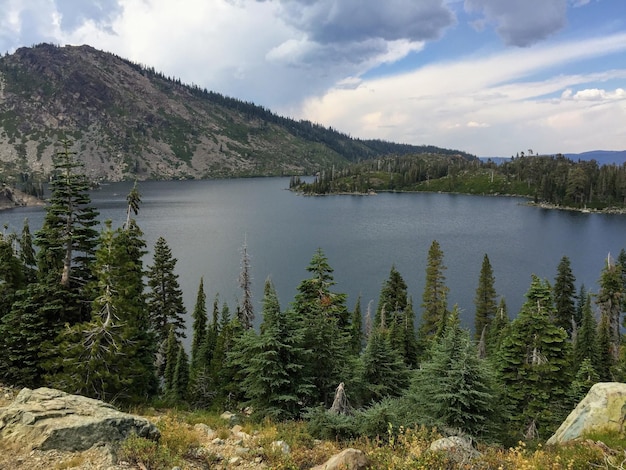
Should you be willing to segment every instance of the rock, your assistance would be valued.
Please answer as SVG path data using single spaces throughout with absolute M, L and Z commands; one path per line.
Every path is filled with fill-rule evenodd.
M 209 439 L 215 436 L 215 431 L 212 429 L 207 425 L 203 423 L 198 423 L 194 425 L 194 430 L 201 433 L 202 434 L 206 435 Z
M 444 452 L 448 454 L 457 462 L 466 462 L 481 455 L 479 452 L 473 448 L 471 441 L 465 438 L 457 436 L 451 436 L 439 439 L 438 439 L 431 443 L 429 450 L 433 452 Z
M 220 418 L 226 421 L 234 421 L 235 419 L 235 415 L 227 410 L 220 415 Z
M 239 465 L 242 461 L 241 457 L 237 456 L 230 458 L 228 462 L 230 466 L 235 466 Z
M 626 412 L 626 383 L 608 382 L 593 385 L 587 395 L 576 407 L 546 443 L 551 444 L 563 443 L 578 438 L 591 431 L 610 431 L 623 432 L 625 428 Z
M 321 465 L 312 468 L 311 470 L 359 470 L 368 468 L 370 464 L 365 454 L 361 451 L 356 449 L 348 448 L 330 458 L 328 461 Z
M 278 450 L 282 452 L 283 454 L 288 455 L 290 452 L 290 447 L 285 441 L 279 440 L 281 441 L 275 441 L 271 443 L 271 449 L 276 451 Z
M 84 451 L 95 445 L 105 445 L 117 443 L 134 433 L 141 437 L 157 440 L 159 432 L 154 424 L 143 418 L 118 411 L 111 405 L 101 401 L 67 393 L 49 388 L 41 388 L 34 390 L 24 388 L 8 406 L 0 409 L 0 438 L 29 445 L 32 449 L 47 450 L 51 449 L 75 452 Z
M 224 445 L 225 443 L 226 442 L 222 439 L 220 438 L 216 438 L 212 440 L 212 444 L 217 445 Z

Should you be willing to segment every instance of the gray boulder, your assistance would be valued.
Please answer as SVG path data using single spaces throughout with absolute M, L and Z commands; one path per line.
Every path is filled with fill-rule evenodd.
M 330 458 L 328 461 L 321 465 L 312 468 L 311 470 L 360 470 L 368 468 L 370 465 L 369 460 L 364 453 L 360 450 L 348 448 Z
M 480 453 L 472 446 L 472 442 L 468 439 L 458 436 L 451 436 L 438 439 L 432 442 L 429 448 L 430 451 L 435 452 L 445 452 L 450 456 L 458 463 L 467 463 L 473 459 L 479 457 Z
M 8 406 L 0 409 L 0 439 L 22 443 L 34 449 L 45 450 L 54 450 L 77 452 L 86 450 L 95 445 L 113 444 L 125 439 L 132 433 L 145 438 L 155 439 L 159 438 L 159 432 L 155 425 L 143 418 L 118 411 L 113 406 L 101 401 L 67 393 L 49 388 L 41 388 L 33 390 L 24 388 Z
M 576 407 L 546 443 L 551 444 L 563 443 L 580 437 L 586 433 L 593 431 L 608 431 L 623 432 L 625 428 L 626 412 L 626 384 L 615 382 L 593 384 L 587 395 Z

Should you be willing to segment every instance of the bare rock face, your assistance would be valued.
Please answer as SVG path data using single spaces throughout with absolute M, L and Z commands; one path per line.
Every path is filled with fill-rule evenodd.
M 593 386 L 585 397 L 570 414 L 553 435 L 546 443 L 555 444 L 566 442 L 577 438 L 588 432 L 605 430 L 610 431 L 624 432 L 626 416 L 626 384 L 614 382 L 598 383 Z
M 319 466 L 314 467 L 310 470 L 360 470 L 368 468 L 370 464 L 368 459 L 362 451 L 356 449 L 348 448 L 330 458 L 327 462 Z
M 76 452 L 86 450 L 95 445 L 113 444 L 124 439 L 134 432 L 141 437 L 155 439 L 159 437 L 159 432 L 154 424 L 143 418 L 118 411 L 112 406 L 101 401 L 67 393 L 49 388 L 41 388 L 33 390 L 24 388 L 8 406 L 0 409 L 0 439 L 22 443 L 34 449 L 68 451 Z

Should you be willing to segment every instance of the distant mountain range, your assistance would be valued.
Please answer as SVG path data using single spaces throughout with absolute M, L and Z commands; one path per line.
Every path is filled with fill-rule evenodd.
M 576 154 L 574 153 L 567 153 L 563 155 L 575 162 L 579 160 L 585 161 L 596 160 L 599 165 L 613 164 L 620 165 L 626 163 L 626 150 L 618 151 L 595 150 Z M 491 160 L 498 164 L 511 159 L 511 157 L 480 157 L 480 160 L 484 161 Z
M 434 147 L 399 144 L 377 140 L 361 140 L 308 121 L 298 121 L 276 115 L 266 108 L 183 83 L 147 67 L 87 46 L 59 46 L 41 44 L 30 48 L 20 48 L 13 54 L 0 56 L 0 182 L 11 182 L 10 178 L 46 177 L 51 168 L 56 143 L 63 137 L 70 138 L 90 177 L 114 181 L 125 179 L 161 179 L 310 174 L 323 168 L 344 166 L 349 162 L 389 155 L 401 155 L 422 153 L 456 155 L 471 159 L 477 158 L 465 152 Z

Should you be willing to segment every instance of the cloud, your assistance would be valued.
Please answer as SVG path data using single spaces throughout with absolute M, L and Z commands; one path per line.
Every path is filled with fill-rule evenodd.
M 593 88 L 587 89 L 580 90 L 575 93 L 570 89 L 565 90 L 561 95 L 561 99 L 565 100 L 584 101 L 596 101 L 594 102 L 611 101 L 626 100 L 626 91 L 622 88 L 618 88 L 613 91 L 609 91 L 602 89 Z
M 564 27 L 566 23 L 567 0 L 465 0 L 465 8 L 468 13 L 477 12 L 482 13 L 482 17 L 474 23 L 481 30 L 488 23 L 495 24 L 497 32 L 507 45 L 526 47 L 541 41 Z
M 282 12 L 284 19 L 297 29 L 306 33 L 311 40 L 320 44 L 362 42 L 372 39 L 381 39 L 387 41 L 394 41 L 404 39 L 410 41 L 420 41 L 436 39 L 441 36 L 443 30 L 454 23 L 454 15 L 442 0 L 388 0 L 384 1 L 376 0 L 281 0 Z
M 307 100 L 300 114 L 310 120 L 327 124 L 358 137 L 382 139 L 417 144 L 430 144 L 462 149 L 483 156 L 509 155 L 521 149 L 534 148 L 542 152 L 556 153 L 576 149 L 592 149 L 598 146 L 624 146 L 624 131 L 613 123 L 626 121 L 626 109 L 620 100 L 599 102 L 582 100 L 584 92 L 576 99 L 549 99 L 548 96 L 558 96 L 568 89 L 591 89 L 587 84 L 626 78 L 626 69 L 597 73 L 549 76 L 537 79 L 555 68 L 611 54 L 623 54 L 626 50 L 626 32 L 606 37 L 568 42 L 549 46 L 538 46 L 532 49 L 507 49 L 492 55 L 431 64 L 401 75 L 364 80 L 354 89 L 333 89 L 322 97 Z M 577 114 L 582 127 L 572 127 Z M 607 93 L 612 97 L 622 96 L 618 90 Z

